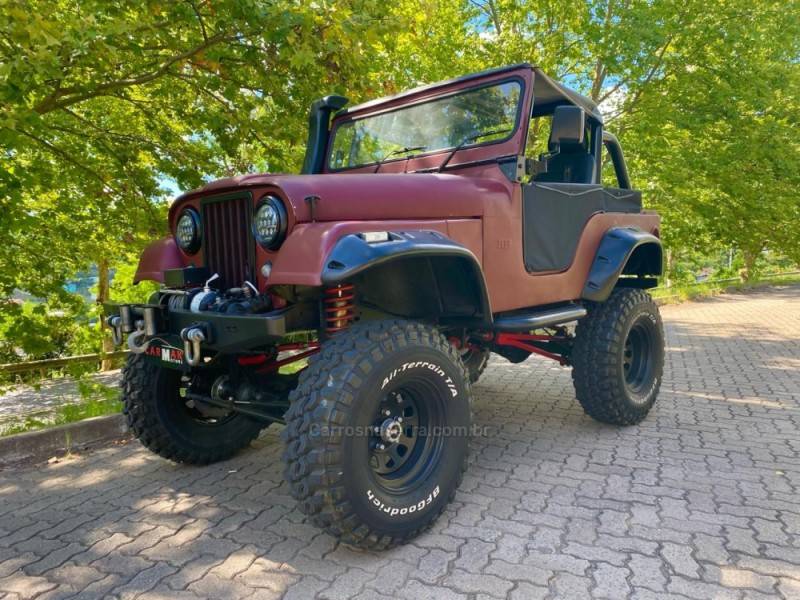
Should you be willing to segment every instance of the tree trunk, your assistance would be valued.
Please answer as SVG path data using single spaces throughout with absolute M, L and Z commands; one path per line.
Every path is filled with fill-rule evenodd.
M 598 102 L 607 73 L 606 68 L 602 61 L 599 57 L 596 63 L 591 92 L 591 97 L 593 101 Z M 608 42 L 608 37 L 612 22 L 614 4 L 614 0 L 608 0 L 606 7 L 604 22 L 604 35 L 603 40 L 604 44 Z
M 743 252 L 744 266 L 740 271 L 740 277 L 743 282 L 748 282 L 752 280 L 755 274 L 755 264 L 759 254 L 759 252 L 755 252 L 751 250 L 745 249 Z
M 98 263 L 98 289 L 96 299 L 97 304 L 101 306 L 105 302 L 109 300 L 109 264 L 107 258 L 102 258 Z M 108 353 L 113 352 L 114 348 L 106 322 L 101 309 L 100 326 L 102 345 L 101 353 L 104 355 Z M 101 361 L 101 371 L 107 371 L 113 368 L 112 360 L 104 356 Z
M 664 283 L 665 287 L 671 287 L 671 274 L 674 267 L 674 254 L 672 248 L 666 248 L 666 257 L 665 274 Z

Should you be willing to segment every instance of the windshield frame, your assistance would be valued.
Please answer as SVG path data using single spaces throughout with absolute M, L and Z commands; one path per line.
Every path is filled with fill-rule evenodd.
M 525 80 L 518 74 L 483 82 L 476 85 L 461 88 L 447 92 L 426 97 L 382 109 L 372 110 L 369 113 L 339 120 L 335 120 L 329 136 L 325 162 L 325 172 L 334 173 L 372 168 L 379 164 L 388 165 L 393 163 L 448 153 L 455 149 L 457 145 L 416 153 L 411 153 L 387 160 L 378 160 L 366 163 L 337 168 L 331 165 L 333 154 L 334 140 L 339 128 L 343 125 L 365 119 L 406 109 L 410 107 L 422 105 L 476 91 L 481 89 L 495 87 L 510 83 L 517 83 L 519 87 L 519 93 L 514 124 L 506 136 L 485 142 L 478 141 L 462 146 L 459 151 L 507 143 L 515 137 L 519 131 L 523 116 L 527 90 Z

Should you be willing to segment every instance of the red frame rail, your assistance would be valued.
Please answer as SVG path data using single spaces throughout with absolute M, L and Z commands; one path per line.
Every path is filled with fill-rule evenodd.
M 281 344 L 276 347 L 276 353 L 272 356 L 265 354 L 260 354 L 248 356 L 243 356 L 238 358 L 238 363 L 243 366 L 259 366 L 258 373 L 265 373 L 276 371 L 283 366 L 306 358 L 320 351 L 320 343 L 316 341 L 313 342 L 304 342 Z M 297 354 L 278 360 L 275 358 L 282 352 L 293 350 L 304 350 Z
M 548 351 L 529 343 L 534 341 L 541 342 L 566 342 L 567 338 L 559 336 L 554 336 L 520 333 L 509 333 L 503 332 L 496 335 L 493 341 L 498 345 L 503 345 L 518 348 L 528 352 L 534 353 L 556 361 L 563 365 L 568 365 L 568 360 L 564 356 Z

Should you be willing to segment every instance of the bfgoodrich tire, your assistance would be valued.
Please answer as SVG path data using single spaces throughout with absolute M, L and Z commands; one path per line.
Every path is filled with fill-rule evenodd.
M 432 525 L 452 498 L 461 481 L 466 464 L 471 420 L 468 375 L 454 348 L 438 331 L 422 324 L 397 320 L 359 323 L 325 343 L 321 353 L 312 358 L 292 395 L 283 435 L 286 446 L 284 456 L 286 478 L 302 511 L 317 525 L 350 545 L 380 549 L 404 542 Z
M 592 306 L 587 316 L 578 323 L 572 355 L 573 369 L 572 376 L 577 398 L 586 413 L 597 421 L 617 425 L 630 425 L 638 423 L 646 417 L 656 400 L 662 382 L 664 358 L 664 337 L 662 321 L 658 309 L 649 294 L 642 290 L 621 288 L 614 291 L 606 302 Z
M 156 454 L 176 462 L 202 465 L 229 458 L 248 445 L 266 425 L 236 413 L 209 418 L 187 405 L 186 399 L 180 396 L 181 372 L 165 368 L 139 354 L 128 356 L 123 370 L 122 389 L 123 410 L 130 430 L 143 445 Z

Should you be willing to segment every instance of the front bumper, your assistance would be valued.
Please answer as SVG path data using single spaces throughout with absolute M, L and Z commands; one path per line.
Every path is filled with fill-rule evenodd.
M 103 305 L 107 323 L 113 330 L 115 343 L 121 344 L 126 341 L 132 351 L 146 354 L 176 365 L 193 366 L 198 364 L 202 352 L 225 353 L 243 352 L 277 344 L 290 331 L 296 329 L 307 316 L 301 304 L 260 314 L 246 315 L 231 315 L 209 311 L 195 312 L 170 308 L 157 304 L 125 304 L 107 303 Z

